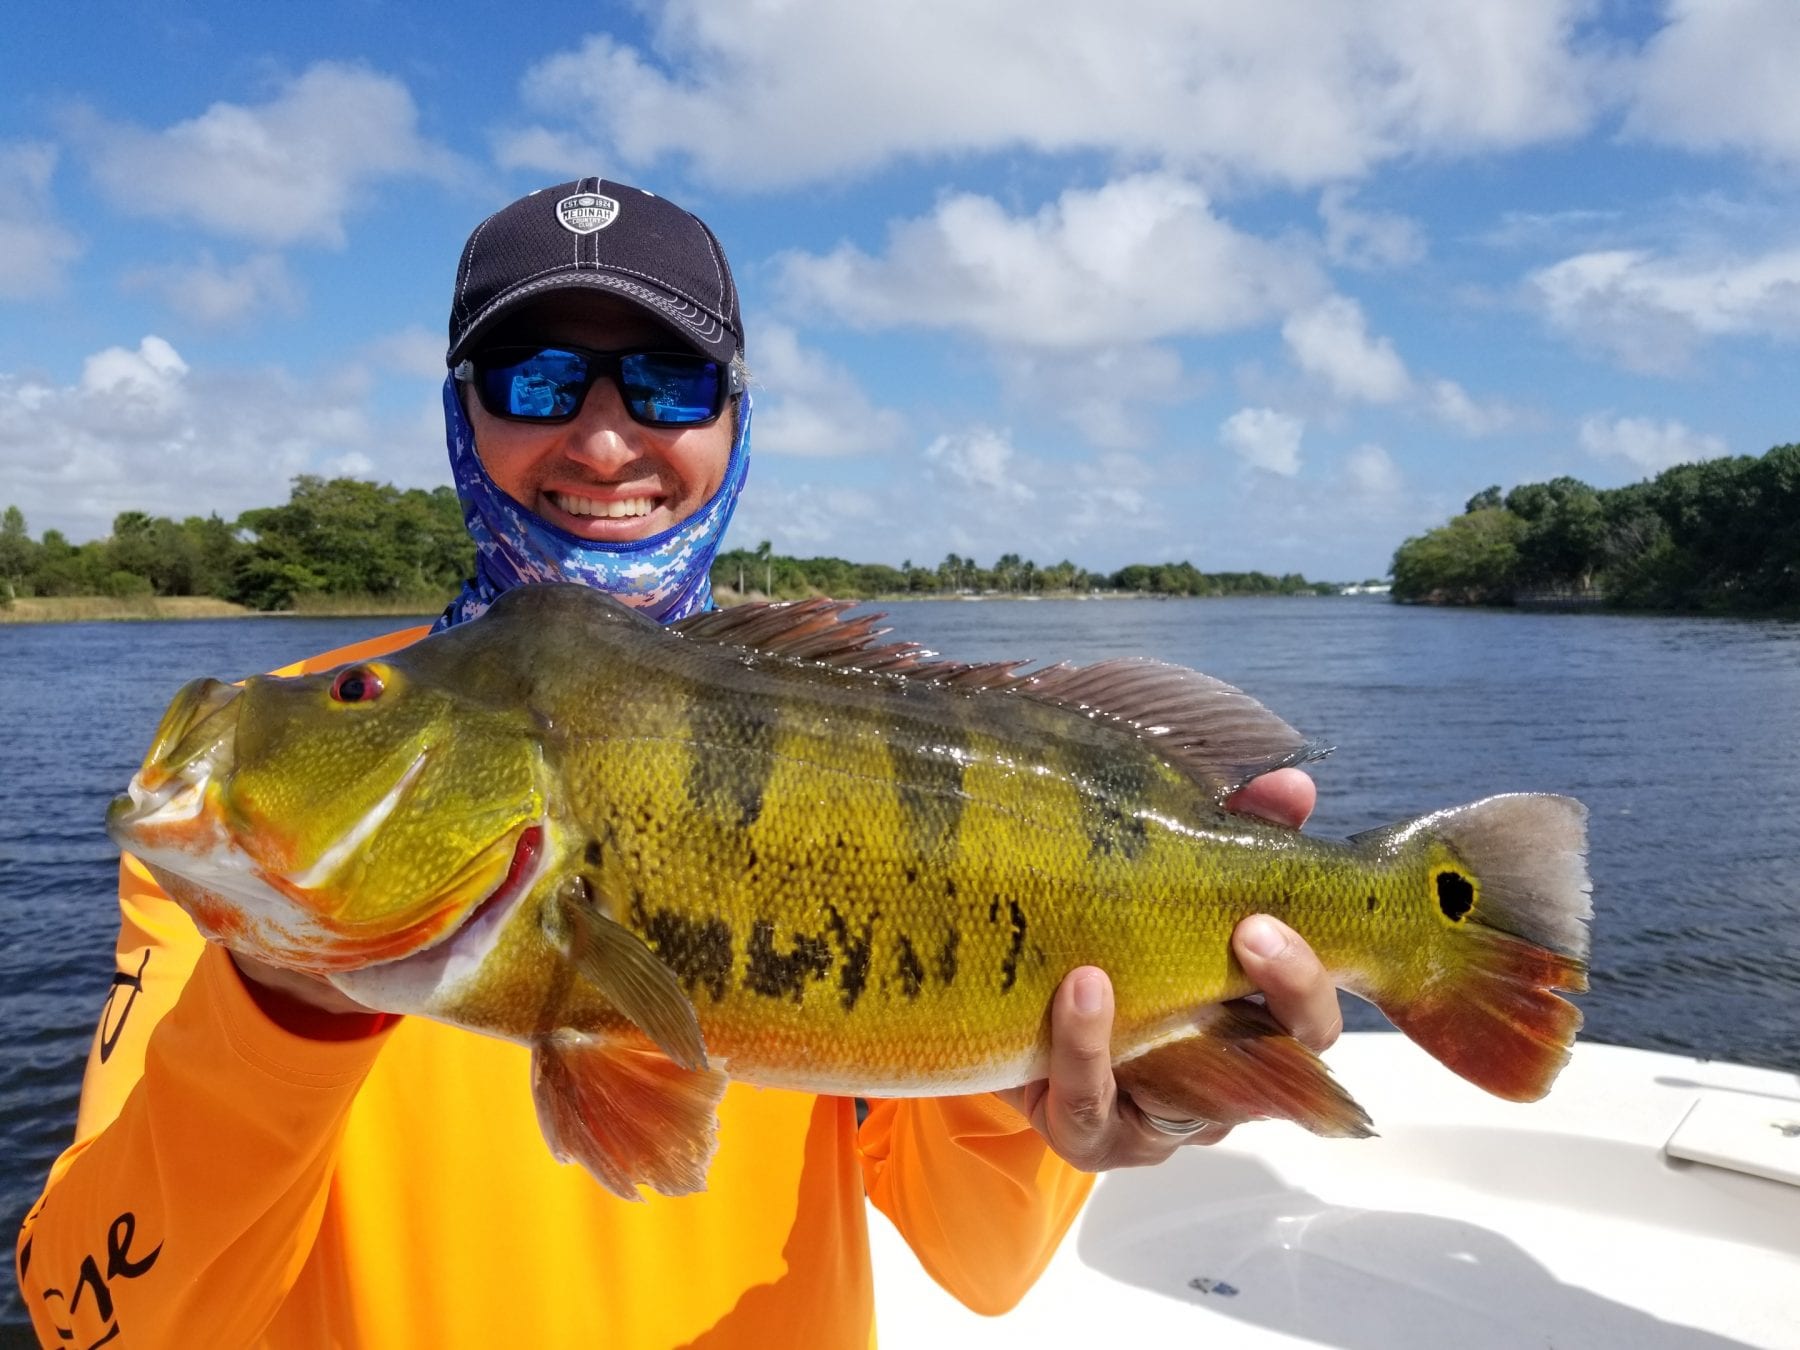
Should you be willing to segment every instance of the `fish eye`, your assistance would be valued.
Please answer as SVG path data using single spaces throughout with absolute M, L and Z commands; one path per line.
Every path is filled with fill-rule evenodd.
M 334 680 L 330 693 L 333 700 L 344 703 L 370 702 L 378 698 L 385 689 L 381 678 L 373 668 L 365 666 L 351 666 L 340 672 Z

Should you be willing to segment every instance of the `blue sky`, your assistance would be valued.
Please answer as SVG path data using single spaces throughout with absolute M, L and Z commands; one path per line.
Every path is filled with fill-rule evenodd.
M 449 283 L 462 239 L 485 214 L 524 191 L 590 172 L 651 188 L 699 212 L 725 241 L 744 293 L 757 407 L 756 461 L 732 538 L 795 553 L 934 564 L 951 550 L 989 562 L 1004 552 L 1101 568 L 1164 559 L 1343 580 L 1383 574 L 1399 541 L 1441 522 L 1477 490 L 1569 474 L 1601 487 L 1633 482 L 1679 462 L 1800 440 L 1792 375 L 1800 317 L 1800 5 L 1793 1 L 1271 0 L 1253 6 L 1138 0 L 931 0 L 881 7 L 824 0 L 505 7 L 350 0 L 280 8 L 157 0 L 11 15 L 0 71 L 0 501 L 77 540 L 104 535 L 118 510 L 224 514 L 284 500 L 295 473 L 346 473 L 409 486 L 448 482 L 437 404 Z

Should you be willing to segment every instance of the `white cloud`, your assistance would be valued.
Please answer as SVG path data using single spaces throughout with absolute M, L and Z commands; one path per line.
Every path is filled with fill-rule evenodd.
M 1356 494 L 1362 499 L 1386 502 L 1398 497 L 1402 488 L 1402 478 L 1398 467 L 1384 448 L 1374 444 L 1366 444 L 1357 447 L 1346 457 L 1344 470 Z
M 847 368 L 799 342 L 797 333 L 784 323 L 768 322 L 755 327 L 755 362 L 751 374 L 755 399 L 755 440 L 758 454 L 834 457 L 889 450 L 898 445 L 905 434 L 905 421 L 895 410 L 874 406 Z
M 1498 400 L 1476 401 L 1457 382 L 1440 378 L 1427 381 L 1423 396 L 1428 411 L 1440 421 L 1468 435 L 1475 436 L 1492 435 L 1515 424 L 1519 417 L 1513 408 Z
M 193 264 L 146 268 L 126 274 L 126 286 L 148 288 L 156 292 L 170 309 L 203 325 L 221 327 L 241 325 L 271 313 L 291 315 L 302 309 L 302 292 L 279 254 L 256 254 L 236 264 L 221 264 L 208 252 Z
M 1256 6 L 1174 4 L 1132 0 L 1101 6 L 1033 0 L 927 0 L 903 6 L 864 6 L 817 0 L 758 6 L 752 21 L 737 7 L 677 0 L 648 11 L 657 29 L 647 50 L 599 33 L 535 66 L 522 81 L 522 100 L 541 120 L 502 137 L 498 155 L 510 166 L 562 171 L 574 163 L 643 167 L 680 156 L 717 184 L 784 185 L 869 171 L 896 159 L 1023 149 L 1043 153 L 1094 151 L 1263 181 L 1308 184 L 1352 178 L 1393 157 L 1503 149 L 1576 133 L 1589 121 L 1588 61 L 1574 49 L 1573 32 L 1589 6 L 1582 0 L 1376 0 L 1354 7 L 1331 0 L 1276 0 Z
M 1019 350 L 1002 354 L 1001 368 L 1011 399 L 1030 404 L 1074 426 L 1091 445 L 1112 451 L 1142 446 L 1155 435 L 1154 411 L 1195 395 L 1205 384 L 1204 378 L 1188 374 L 1179 355 L 1165 346 L 1129 345 L 1070 353 Z
M 1609 250 L 1579 254 L 1528 275 L 1526 288 L 1553 326 L 1609 352 L 1627 368 L 1655 373 L 1678 368 L 1702 339 L 1738 335 L 1790 337 L 1800 332 L 1800 247 L 1787 247 L 1750 258 L 1659 257 L 1645 250 Z
M 1290 478 L 1298 474 L 1300 467 L 1299 451 L 1304 425 L 1304 419 L 1267 408 L 1244 408 L 1225 420 L 1219 430 L 1221 442 L 1252 467 Z
M 1597 456 L 1625 459 L 1647 473 L 1654 474 L 1674 465 L 1721 457 L 1728 453 L 1725 443 L 1719 437 L 1696 433 L 1678 420 L 1657 422 L 1647 418 L 1624 417 L 1611 419 L 1596 416 L 1583 419 L 1580 428 L 1580 440 L 1584 449 Z
M 285 502 L 293 474 L 358 470 L 408 487 L 447 481 L 440 434 L 426 431 L 411 411 L 397 418 L 371 412 L 364 384 L 333 376 L 304 382 L 276 369 L 195 369 L 163 338 L 148 335 L 135 348 L 109 347 L 86 358 L 78 379 L 66 385 L 0 372 L 0 480 L 7 484 L 7 501 L 21 507 L 34 534 L 53 527 L 78 540 L 106 534 L 117 512 L 132 509 L 178 518 L 215 511 L 230 518 L 247 507 Z
M 1394 403 L 1410 395 L 1412 383 L 1406 369 L 1387 338 L 1370 338 L 1361 308 L 1347 297 L 1333 296 L 1307 309 L 1291 314 L 1282 327 L 1283 336 L 1300 369 L 1323 380 L 1336 395 L 1361 402 L 1381 404 Z
M 1653 37 L 1630 68 L 1631 88 L 1625 133 L 1697 151 L 1739 150 L 1787 165 L 1800 164 L 1800 88 L 1793 77 L 1800 58 L 1800 7 L 1788 0 L 1665 0 L 1670 22 Z
M 924 457 L 934 476 L 954 488 L 975 491 L 984 511 L 991 512 L 995 500 L 1021 503 L 1034 499 L 1037 494 L 1024 479 L 1026 466 L 1012 444 L 1009 433 L 982 427 L 975 427 L 963 431 L 940 435 L 924 450 Z
M 345 218 L 358 204 L 371 184 L 390 177 L 447 176 L 456 170 L 454 156 L 418 135 L 416 110 L 408 90 L 399 81 L 356 66 L 321 61 L 286 83 L 270 101 L 255 106 L 218 102 L 196 117 L 157 131 L 109 121 L 90 111 L 71 116 L 70 127 L 101 189 L 115 201 L 114 210 L 194 223 L 216 233 L 275 248 L 297 243 L 343 244 Z
M 82 253 L 78 240 L 54 220 L 50 186 L 58 155 L 54 147 L 35 143 L 0 142 L 0 299 L 26 299 L 52 295 L 61 285 L 64 268 Z
M 1423 232 L 1417 222 L 1397 214 L 1362 210 L 1352 205 L 1350 190 L 1340 184 L 1329 187 L 1321 195 L 1319 209 L 1325 232 L 1326 255 L 1335 263 L 1366 270 L 1386 270 L 1405 266 L 1424 258 L 1426 247 Z
M 945 198 L 932 215 L 892 225 L 887 253 L 876 259 L 847 244 L 824 256 L 789 254 L 782 261 L 783 287 L 792 304 L 825 310 L 853 324 L 873 328 L 907 325 L 963 330 L 1001 346 L 1065 350 L 1153 340 L 1177 334 L 1216 333 L 1256 324 L 1322 289 L 1316 269 L 1298 250 L 1242 234 L 1212 213 L 1205 193 L 1191 181 L 1163 174 L 1141 174 L 1090 191 L 1070 190 L 1032 216 L 1013 216 L 991 198 L 964 193 Z
M 775 491 L 767 490 L 754 475 L 735 513 L 728 543 L 730 547 L 754 548 L 756 541 L 769 540 L 773 552 L 803 556 L 823 554 L 846 557 L 855 562 L 875 561 L 866 544 L 875 525 L 885 530 L 892 517 L 874 493 L 852 487 L 810 484 L 788 484 Z M 744 582 L 749 589 L 760 588 L 763 579 L 748 575 Z

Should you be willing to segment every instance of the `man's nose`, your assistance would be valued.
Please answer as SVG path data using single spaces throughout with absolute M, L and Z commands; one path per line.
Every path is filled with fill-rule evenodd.
M 610 476 L 643 455 L 639 424 L 630 418 L 617 385 L 611 377 L 601 377 L 589 390 L 580 411 L 566 429 L 564 451 L 597 473 Z

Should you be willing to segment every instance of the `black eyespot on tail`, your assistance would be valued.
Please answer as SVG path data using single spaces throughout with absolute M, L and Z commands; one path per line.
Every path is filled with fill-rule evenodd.
M 1474 888 L 1468 878 L 1457 872 L 1446 870 L 1438 873 L 1435 879 L 1438 904 L 1443 914 L 1453 922 L 1460 922 L 1473 909 L 1475 898 Z

